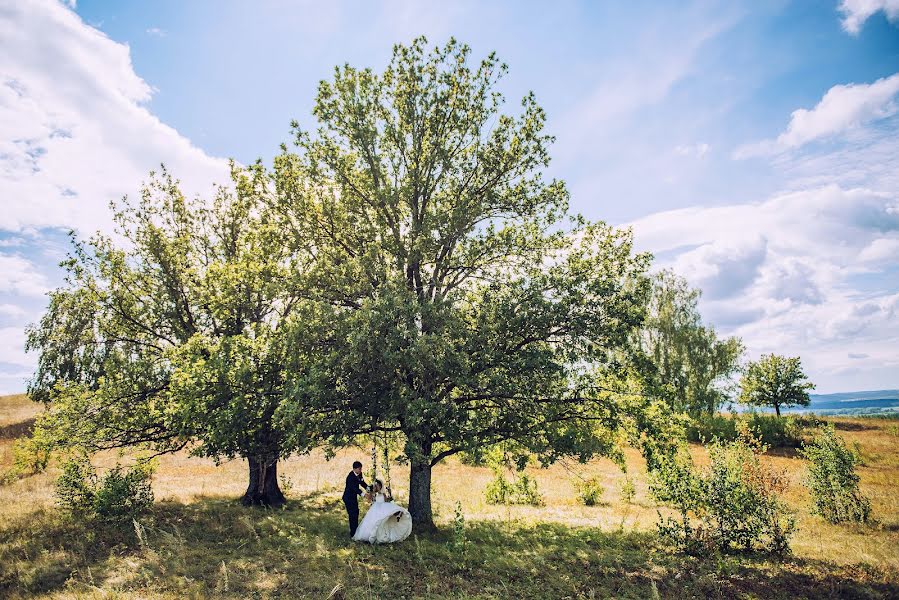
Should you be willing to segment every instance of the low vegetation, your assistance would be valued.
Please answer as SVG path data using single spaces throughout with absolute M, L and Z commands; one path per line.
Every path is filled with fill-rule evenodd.
M 69 458 L 62 466 L 62 473 L 56 481 L 56 498 L 61 508 L 76 518 L 112 522 L 130 522 L 144 513 L 152 506 L 154 499 L 151 483 L 153 468 L 152 463 L 141 461 L 129 468 L 116 464 L 100 478 L 91 462 L 84 456 Z
M 838 523 L 850 521 L 865 522 L 869 520 L 871 511 L 871 501 L 860 492 L 857 468 L 860 462 L 860 457 L 858 452 L 848 447 L 832 426 L 827 426 L 817 435 L 813 441 L 802 449 L 801 453 L 809 462 L 806 483 L 811 491 L 814 504 L 814 512 L 831 523 Z
M 720 413 L 696 415 L 692 417 L 687 428 L 687 439 L 692 442 L 733 441 L 738 439 L 740 430 L 745 428 L 762 443 L 771 448 L 799 448 L 818 424 L 817 419 L 791 415 L 780 417 L 773 414 L 751 412 L 741 414 L 737 413 L 725 414 Z
M 773 469 L 762 463 L 761 455 L 767 448 L 751 435 L 744 426 L 737 440 L 729 442 L 716 441 L 708 446 L 710 464 L 707 469 L 697 469 L 688 452 L 683 451 L 663 461 L 652 476 L 651 490 L 656 498 L 673 506 L 677 513 L 675 517 L 664 517 L 659 513 L 659 536 L 685 552 L 696 554 L 714 552 L 763 552 L 778 555 L 789 553 L 789 541 L 795 529 L 795 519 L 784 502 L 783 495 L 787 487 L 786 472 Z

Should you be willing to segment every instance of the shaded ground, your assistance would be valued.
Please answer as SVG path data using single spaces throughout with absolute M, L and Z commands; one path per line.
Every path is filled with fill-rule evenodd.
M 0 531 L 0 595 L 25 598 L 64 595 L 98 595 L 102 589 L 130 597 L 326 598 L 337 587 L 334 597 L 357 598 L 648 598 L 657 594 L 663 598 L 890 598 L 899 596 L 895 575 L 872 567 L 841 567 L 793 558 L 779 564 L 753 557 L 695 558 L 668 554 L 649 533 L 611 532 L 553 524 L 473 523 L 467 529 L 465 550 L 452 550 L 450 531 L 425 534 L 395 546 L 371 547 L 348 541 L 341 506 L 321 495 L 294 501 L 285 511 L 247 510 L 230 500 L 207 498 L 188 504 L 162 502 L 136 528 L 131 522 L 120 528 L 89 526 L 62 519 L 55 511 L 41 511 Z

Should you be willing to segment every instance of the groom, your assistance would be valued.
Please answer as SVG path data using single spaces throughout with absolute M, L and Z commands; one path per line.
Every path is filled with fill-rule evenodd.
M 347 510 L 350 530 L 350 538 L 354 535 L 358 526 L 359 509 L 358 498 L 362 493 L 359 488 L 366 489 L 366 484 L 362 475 L 362 463 L 356 460 L 352 466 L 352 471 L 346 476 L 345 489 L 342 498 Z

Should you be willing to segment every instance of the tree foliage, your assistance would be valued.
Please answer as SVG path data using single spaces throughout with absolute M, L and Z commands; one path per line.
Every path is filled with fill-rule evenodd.
M 756 362 L 750 362 L 740 383 L 741 391 L 739 399 L 742 403 L 755 406 L 773 407 L 778 417 L 782 406 L 808 406 L 810 402 L 809 391 L 816 387 L 809 381 L 802 370 L 800 357 L 786 357 L 773 354 L 764 355 Z
M 697 305 L 700 294 L 699 290 L 690 288 L 685 280 L 669 271 L 662 271 L 654 275 L 647 319 L 643 326 L 633 336 L 634 347 L 646 367 L 642 370 L 649 374 L 650 386 L 661 395 L 670 399 L 673 406 L 694 416 L 714 413 L 727 398 L 731 376 L 737 371 L 744 348 L 739 338 L 719 339 L 713 327 L 703 325 Z
M 642 321 L 649 287 L 645 273 L 650 256 L 633 252 L 630 232 L 568 216 L 568 194 L 562 182 L 543 180 L 551 137 L 544 133 L 545 115 L 532 94 L 525 96 L 517 117 L 501 113 L 504 98 L 495 88 L 507 69 L 493 54 L 471 66 L 469 48 L 454 41 L 429 51 L 423 38 L 396 48 L 389 66 L 381 73 L 344 66 L 320 86 L 314 110 L 320 126 L 313 133 L 296 129 L 297 152 L 284 151 L 274 163 L 285 231 L 292 231 L 296 250 L 314 257 L 299 286 L 314 296 L 307 318 L 297 320 L 292 340 L 291 388 L 297 419 L 310 414 L 333 446 L 347 445 L 359 433 L 396 430 L 404 439 L 404 457 L 411 462 L 410 510 L 418 523 L 431 523 L 430 468 L 449 455 L 506 440 L 515 440 L 547 461 L 569 453 L 584 457 L 613 452 L 625 423 L 635 425 L 647 401 L 638 395 L 623 403 L 599 383 L 596 373 Z
M 293 266 L 272 212 L 266 172 L 259 164 L 245 169 L 232 167 L 233 188 L 221 187 L 212 202 L 184 199 L 177 182 L 164 170 L 150 179 L 136 204 L 126 200 L 114 205 L 117 230 L 115 238 L 98 234 L 85 242 L 73 237 L 74 252 L 63 264 L 68 274 L 64 286 L 51 293 L 49 309 L 38 325 L 29 330 L 28 348 L 40 352 L 38 367 L 28 389 L 33 398 L 51 403 L 38 424 L 38 433 L 55 446 L 75 446 L 91 450 L 141 446 L 163 453 L 190 446 L 194 454 L 219 458 L 245 457 L 252 463 L 246 502 L 278 503 L 284 500 L 277 488 L 253 491 L 253 480 L 272 480 L 277 459 L 303 447 L 304 438 L 294 430 L 289 440 L 274 417 L 283 397 L 285 353 L 285 326 L 299 299 L 288 283 Z
M 531 93 L 524 97 L 518 115 L 505 114 L 498 84 L 507 68 L 492 54 L 472 66 L 469 48 L 454 41 L 430 51 L 424 38 L 395 48 L 390 65 L 381 73 L 344 66 L 320 85 L 313 112 L 319 126 L 311 133 L 294 126 L 296 152 L 283 147 L 271 175 L 260 165 L 233 169 L 234 184 L 208 203 L 186 200 L 168 173 L 151 179 L 138 203 L 117 206 L 118 237 L 98 236 L 76 243 L 65 286 L 52 294 L 48 314 L 29 333 L 28 347 L 41 353 L 30 393 L 52 404 L 38 430 L 55 444 L 97 449 L 142 446 L 161 453 L 188 447 L 196 454 L 218 458 L 246 457 L 251 471 L 245 502 L 277 504 L 285 500 L 277 486 L 277 460 L 322 442 L 330 449 L 355 443 L 360 434 L 392 435 L 411 465 L 410 510 L 417 523 L 431 524 L 430 469 L 446 457 L 510 440 L 545 463 L 564 457 L 616 456 L 623 441 L 639 445 L 652 462 L 675 427 L 663 403 L 643 391 L 638 366 L 619 360 L 646 312 L 650 255 L 634 253 L 631 233 L 569 214 L 565 184 L 544 179 L 552 138 L 544 132 L 545 115 Z

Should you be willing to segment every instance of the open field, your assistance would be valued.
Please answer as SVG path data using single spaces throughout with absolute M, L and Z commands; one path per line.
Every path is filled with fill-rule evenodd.
M 337 587 L 332 598 L 591 598 L 595 597 L 674 598 L 899 598 L 899 423 L 887 420 L 835 419 L 841 434 L 860 445 L 865 464 L 860 470 L 863 491 L 871 498 L 876 523 L 864 526 L 832 526 L 808 515 L 809 497 L 800 483 L 804 467 L 793 451 L 773 451 L 767 459 L 789 473 L 788 501 L 798 513 L 798 531 L 792 543 L 794 554 L 782 563 L 761 557 L 692 557 L 673 555 L 654 539 L 655 505 L 647 495 L 645 471 L 636 452 L 628 455 L 629 470 L 638 490 L 633 504 L 621 501 L 619 488 L 624 476 L 608 461 L 532 470 L 546 503 L 541 507 L 499 507 L 486 504 L 482 495 L 491 471 L 451 461 L 435 468 L 433 494 L 441 531 L 421 534 L 398 546 L 373 548 L 349 542 L 338 489 L 354 457 L 367 462 L 368 449 L 344 452 L 329 463 L 319 453 L 291 459 L 278 467 L 292 487 L 286 492 L 290 501 L 285 510 L 244 509 L 234 500 L 245 490 L 245 463 L 236 460 L 219 466 L 184 454 L 162 457 L 154 481 L 157 506 L 140 523 L 140 537 L 133 526 L 123 530 L 73 523 L 54 508 L 53 483 L 59 469 L 0 486 L 0 597 L 85 598 L 162 598 L 245 597 L 326 598 Z M 39 407 L 23 396 L 0 397 L 0 471 L 11 467 L 13 440 L 26 434 Z M 606 487 L 605 504 L 587 508 L 576 503 L 575 480 L 594 474 Z M 469 543 L 464 554 L 450 549 L 452 508 L 461 501 Z M 394 491 L 401 503 L 406 496 L 407 471 L 397 464 L 391 472 Z M 112 455 L 101 457 L 99 465 L 115 462 Z

